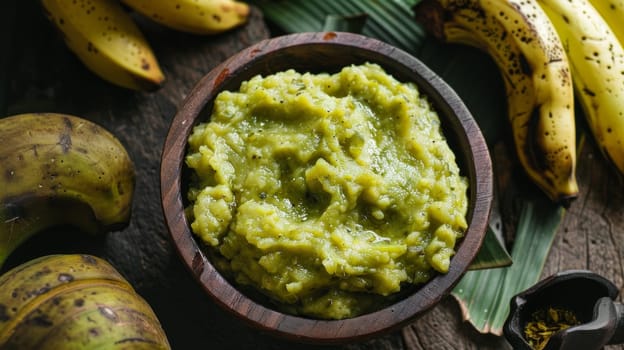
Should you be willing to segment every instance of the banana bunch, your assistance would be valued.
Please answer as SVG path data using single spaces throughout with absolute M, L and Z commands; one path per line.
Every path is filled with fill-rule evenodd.
M 562 44 L 551 22 L 535 0 L 423 0 L 415 8 L 418 21 L 434 36 L 445 42 L 469 45 L 484 51 L 494 60 L 502 75 L 506 90 L 508 117 L 514 139 L 515 149 L 520 163 L 530 179 L 551 199 L 565 204 L 578 195 L 578 187 L 575 174 L 576 164 L 576 154 L 574 104 L 574 92 L 568 60 Z
M 49 255 L 34 259 L 12 269 L 0 276 L 0 349 L 17 349 L 24 350 L 35 349 L 67 350 L 72 349 L 170 349 L 170 345 L 158 319 L 149 305 L 118 272 L 106 261 L 95 256 L 71 254 L 67 255 Z
M 624 2 L 617 0 L 610 1 L 598 0 L 537 0 L 553 23 L 563 43 L 568 55 L 577 97 L 592 133 L 603 154 L 623 175 L 624 173 L 624 21 Z
M 152 91 L 158 89 L 165 79 L 155 54 L 148 42 L 130 15 L 118 0 L 41 0 L 42 7 L 51 23 L 61 32 L 68 47 L 90 70 L 105 80 L 116 85 L 134 90 Z M 146 1 L 132 0 L 124 0 L 125 4 L 155 21 L 178 30 L 199 34 L 215 34 L 223 32 L 245 23 L 249 14 L 249 5 L 233 0 L 150 0 Z
M 2 172 L 0 179 L 0 267 L 11 252 L 30 237 L 50 227 L 63 224 L 73 225 L 85 232 L 94 234 L 121 228 L 129 223 L 135 182 L 134 165 L 124 147 L 113 135 L 99 125 L 75 116 L 59 114 L 21 114 L 0 119 L 0 139 L 2 143 L 0 150 L 0 161 Z

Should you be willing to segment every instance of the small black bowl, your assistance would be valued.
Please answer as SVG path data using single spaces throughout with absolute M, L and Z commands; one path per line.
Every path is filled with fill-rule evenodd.
M 524 330 L 527 324 L 532 318 L 533 313 L 539 310 L 545 310 L 551 307 L 568 310 L 575 315 L 580 324 L 557 333 L 551 337 L 545 350 L 592 349 L 600 349 L 604 345 L 620 341 L 621 326 L 618 314 L 621 314 L 622 306 L 613 302 L 618 295 L 618 288 L 611 282 L 598 274 L 585 270 L 567 270 L 549 276 L 528 289 L 516 295 L 511 299 L 510 312 L 504 326 L 504 334 L 507 340 L 515 350 L 532 350 L 524 335 Z

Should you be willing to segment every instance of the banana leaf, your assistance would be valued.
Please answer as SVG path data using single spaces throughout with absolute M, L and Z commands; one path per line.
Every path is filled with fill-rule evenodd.
M 412 7 L 420 0 L 389 0 L 385 1 L 365 0 L 252 0 L 248 2 L 259 6 L 268 21 L 287 33 L 326 30 L 347 30 L 376 38 L 398 47 L 414 55 L 445 80 L 460 96 L 477 121 L 491 150 L 497 145 L 510 137 L 503 130 L 508 130 L 504 89 L 498 69 L 487 55 L 473 48 L 458 45 L 442 44 L 427 35 L 414 18 Z M 565 212 L 563 208 L 550 203 L 548 199 L 538 191 L 527 191 L 528 195 L 515 196 L 516 208 L 520 208 L 520 214 L 514 228 L 514 242 L 510 256 L 506 247 L 502 221 L 506 219 L 500 213 L 498 203 L 502 201 L 495 197 L 492 216 L 485 241 L 471 268 L 479 271 L 469 271 L 452 292 L 453 297 L 458 301 L 465 317 L 479 332 L 500 335 L 503 323 L 509 312 L 509 301 L 512 296 L 538 281 L 558 227 Z M 365 22 L 358 28 L 347 21 L 354 16 Z M 509 198 L 504 186 L 498 186 L 504 192 L 494 194 Z M 521 172 L 513 171 L 513 177 L 524 177 Z
M 286 33 L 328 30 L 333 30 L 337 31 L 346 29 L 338 20 L 335 27 L 325 27 L 328 16 L 341 17 L 345 18 L 355 16 L 367 18 L 360 30 L 347 30 L 379 39 L 415 54 L 425 35 L 424 29 L 410 17 L 412 11 L 408 3 L 396 0 L 320 0 L 316 1 L 302 0 L 251 0 L 247 2 L 257 5 L 262 11 L 265 17 Z
M 464 320 L 468 321 L 480 332 L 502 335 L 502 329 L 509 312 L 511 298 L 517 293 L 530 287 L 538 281 L 556 232 L 565 212 L 563 207 L 555 205 L 543 197 L 523 201 L 514 244 L 512 251 L 513 264 L 508 267 L 482 270 L 478 271 L 468 271 L 452 292 L 453 297 L 457 300 L 462 310 Z
M 325 19 L 323 31 L 332 31 L 355 32 L 353 33 L 361 32 L 365 24 L 368 17 L 364 13 L 359 15 L 328 15 Z

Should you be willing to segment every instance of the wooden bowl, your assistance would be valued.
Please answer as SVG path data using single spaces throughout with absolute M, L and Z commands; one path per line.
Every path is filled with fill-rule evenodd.
M 451 88 L 417 59 L 401 50 L 379 41 L 356 34 L 328 32 L 285 35 L 260 42 L 240 52 L 213 69 L 196 84 L 175 116 L 164 144 L 161 167 L 161 192 L 164 215 L 173 242 L 184 263 L 207 293 L 221 306 L 257 329 L 292 340 L 317 343 L 337 343 L 360 340 L 392 331 L 404 326 L 438 303 L 458 282 L 479 250 L 486 232 L 492 199 L 492 169 L 488 149 L 478 126 L 464 104 Z M 335 72 L 346 65 L 375 62 L 400 81 L 412 81 L 429 97 L 441 118 L 443 130 L 456 156 L 463 175 L 469 177 L 469 205 L 467 217 L 469 226 L 465 235 L 458 243 L 448 273 L 438 275 L 395 304 L 375 312 L 344 320 L 318 320 L 281 313 L 243 293 L 216 270 L 202 250 L 201 245 L 191 231 L 185 214 L 187 170 L 184 164 L 188 138 L 195 124 L 208 120 L 214 98 L 221 90 L 237 90 L 242 82 L 258 74 L 268 74 L 292 68 L 302 71 L 321 72 Z

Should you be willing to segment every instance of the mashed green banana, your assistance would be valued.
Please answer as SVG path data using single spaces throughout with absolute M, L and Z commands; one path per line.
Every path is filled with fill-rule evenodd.
M 340 319 L 366 313 L 391 301 L 402 286 L 424 284 L 435 272 L 447 273 L 456 241 L 466 229 L 467 181 L 460 174 L 454 155 L 441 131 L 439 117 L 413 84 L 400 83 L 374 63 L 346 67 L 337 74 L 302 74 L 290 70 L 264 77 L 257 76 L 242 84 L 238 92 L 221 92 L 216 99 L 210 121 L 196 126 L 190 138 L 186 162 L 194 174 L 189 194 L 192 231 L 206 243 L 217 268 L 241 284 L 252 286 L 276 301 L 286 311 L 317 318 Z

